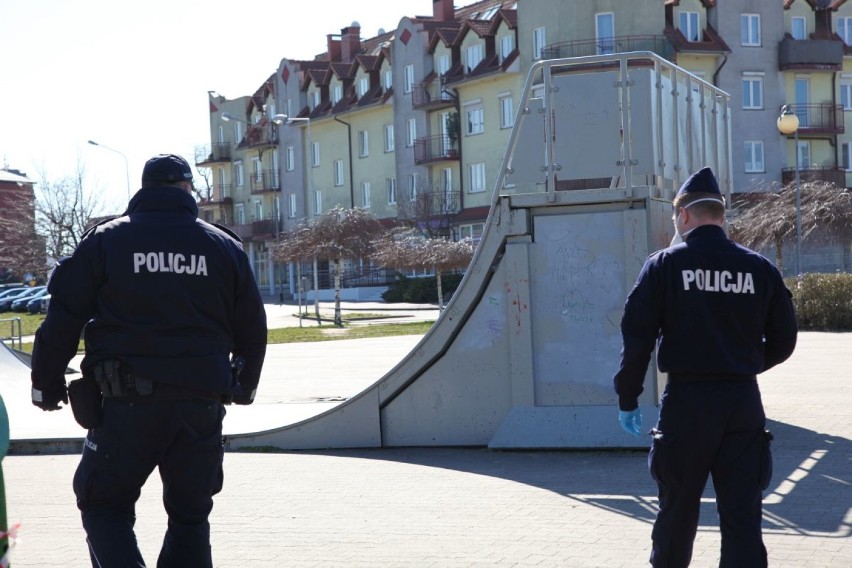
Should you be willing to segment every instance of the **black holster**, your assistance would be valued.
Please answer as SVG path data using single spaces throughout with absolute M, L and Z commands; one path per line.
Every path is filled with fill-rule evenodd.
M 85 374 L 83 377 L 70 382 L 68 388 L 68 394 L 75 421 L 84 428 L 89 429 L 96 428 L 101 425 L 103 418 L 103 397 L 99 388 L 93 377 Z
M 153 385 L 152 381 L 136 376 L 128 366 L 115 359 L 107 359 L 97 362 L 92 368 L 94 380 L 105 398 L 119 398 L 133 395 L 148 396 L 153 393 Z

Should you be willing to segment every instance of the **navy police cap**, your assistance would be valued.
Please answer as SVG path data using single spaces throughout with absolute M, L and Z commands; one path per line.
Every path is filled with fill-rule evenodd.
M 187 161 L 180 156 L 173 154 L 160 154 L 153 157 L 147 161 L 144 167 L 142 175 L 142 185 L 145 186 L 151 184 L 186 181 L 190 181 L 194 178 L 191 169 Z
M 717 181 L 710 167 L 704 167 L 693 174 L 685 181 L 679 189 L 675 197 L 681 197 L 687 195 L 701 196 L 701 201 L 712 200 L 724 203 L 724 199 L 721 194 Z

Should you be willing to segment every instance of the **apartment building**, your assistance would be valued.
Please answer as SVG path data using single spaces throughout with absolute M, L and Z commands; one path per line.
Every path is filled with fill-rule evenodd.
M 363 38 L 357 21 L 327 37 L 327 50 L 310 60 L 282 59 L 279 68 L 252 96 L 229 100 L 211 95 L 211 149 L 197 165 L 210 168 L 211 190 L 200 205 L 203 215 L 229 223 L 245 241 L 262 289 L 270 293 L 294 291 L 295 273 L 292 266 L 276 266 L 267 253 L 276 236 L 335 206 L 364 207 L 387 223 L 415 218 L 425 233 L 477 239 L 481 232 L 528 69 L 538 59 L 651 50 L 731 94 L 733 187 L 735 192 L 769 191 L 791 180 L 797 165 L 804 179 L 826 179 L 846 188 L 852 180 L 852 134 L 845 131 L 845 115 L 852 110 L 852 8 L 843 0 L 580 0 L 486 0 L 456 7 L 453 0 L 432 0 L 432 16 L 403 17 L 394 30 Z M 775 121 L 787 103 L 799 118 L 798 143 L 778 132 Z

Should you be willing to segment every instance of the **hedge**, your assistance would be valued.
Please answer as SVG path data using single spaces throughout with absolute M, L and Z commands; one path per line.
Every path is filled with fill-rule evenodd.
M 411 278 L 398 274 L 397 281 L 391 284 L 388 289 L 382 294 L 382 298 L 387 302 L 428 303 L 437 303 L 437 280 L 435 276 Z M 457 288 L 463 276 L 462 274 L 447 273 L 441 275 L 442 281 L 442 291 L 445 299 L 449 299 Z
M 852 331 L 852 274 L 830 274 L 815 273 L 803 275 L 800 283 L 795 276 L 784 280 L 793 295 L 793 300 L 796 311 L 799 329 L 803 331 Z

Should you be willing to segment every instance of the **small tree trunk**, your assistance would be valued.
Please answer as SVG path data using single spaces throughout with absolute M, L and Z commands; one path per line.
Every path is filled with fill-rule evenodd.
M 779 271 L 783 273 L 783 261 L 782 246 L 782 242 L 780 238 L 776 240 L 776 265 Z
M 341 272 L 341 267 L 342 261 L 338 259 L 334 261 L 335 271 L 334 277 L 335 295 L 334 320 L 334 324 L 340 328 L 342 325 L 342 320 L 340 304 Z
M 436 268 L 437 288 L 438 300 L 439 310 L 443 310 L 443 301 L 442 284 L 441 271 Z

